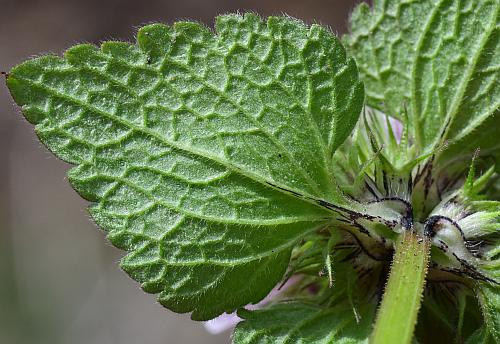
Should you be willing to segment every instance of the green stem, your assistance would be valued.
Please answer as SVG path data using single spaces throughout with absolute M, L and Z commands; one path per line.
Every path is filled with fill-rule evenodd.
M 400 237 L 396 245 L 396 251 L 394 255 L 391 270 L 381 305 L 378 312 L 374 330 L 372 334 L 371 343 L 376 344 L 400 344 L 411 343 L 424 288 L 427 271 L 430 252 L 430 245 L 428 240 L 411 231 L 405 231 Z

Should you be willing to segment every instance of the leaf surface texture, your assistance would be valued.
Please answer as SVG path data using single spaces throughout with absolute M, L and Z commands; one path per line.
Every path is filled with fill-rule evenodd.
M 459 0 L 376 0 L 372 10 L 365 4 L 360 5 L 352 15 L 351 24 L 352 33 L 345 38 L 350 51 L 356 59 L 366 86 L 368 104 L 392 116 L 403 119 L 405 111 L 408 111 L 417 145 L 423 149 L 433 148 L 446 142 L 452 147 L 443 155 L 446 160 L 460 158 L 480 147 L 485 155 L 498 155 L 498 141 L 492 135 L 499 125 L 500 85 L 498 81 L 500 76 L 500 2 L 496 0 L 463 1 Z
M 69 173 L 71 185 L 85 198 L 93 202 L 89 212 L 115 246 L 129 251 L 120 264 L 147 292 L 159 293 L 159 302 L 177 312 L 192 312 L 192 319 L 204 320 L 260 300 L 280 281 L 287 267 L 292 248 L 300 238 L 328 223 L 332 213 L 314 204 L 309 199 L 323 199 L 333 202 L 339 199 L 332 172 L 331 155 L 350 133 L 356 122 L 363 104 L 364 92 L 354 61 L 347 56 L 339 41 L 326 29 L 317 25 L 309 27 L 292 18 L 272 17 L 265 22 L 255 15 L 228 15 L 217 18 L 215 33 L 197 23 L 179 22 L 172 27 L 154 23 L 139 30 L 136 45 L 118 42 L 105 42 L 101 46 L 79 45 L 68 50 L 63 57 L 45 56 L 28 61 L 14 68 L 8 76 L 7 83 L 16 102 L 21 105 L 26 118 L 33 123 L 42 142 L 61 159 L 76 165 Z
M 282 344 L 301 343 L 315 344 L 340 343 L 348 344 L 368 343 L 368 338 L 371 330 L 375 306 L 369 305 L 363 306 L 363 317 L 357 322 L 355 315 L 346 301 L 328 308 L 323 308 L 297 302 L 293 303 L 276 304 L 266 309 L 252 312 L 244 310 L 238 312 L 245 320 L 237 325 L 233 340 L 234 344 L 251 344 L 278 343 Z

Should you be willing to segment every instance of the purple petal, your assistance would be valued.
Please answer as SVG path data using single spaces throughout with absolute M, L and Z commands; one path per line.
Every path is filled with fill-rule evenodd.
M 219 334 L 235 327 L 237 323 L 242 320 L 234 313 L 229 314 L 225 313 L 215 318 L 205 322 L 203 324 L 206 330 L 211 334 Z
M 389 122 L 391 126 L 393 132 L 397 142 L 399 145 L 402 135 L 403 131 L 403 127 L 402 123 L 398 120 L 392 117 L 389 117 Z

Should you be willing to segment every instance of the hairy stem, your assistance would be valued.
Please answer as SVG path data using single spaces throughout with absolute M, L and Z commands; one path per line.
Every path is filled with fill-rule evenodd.
M 407 230 L 400 237 L 396 245 L 396 251 L 394 255 L 391 270 L 377 318 L 371 340 L 372 344 L 403 344 L 411 342 L 422 298 L 428 266 L 430 251 L 430 245 L 428 239 L 420 236 L 415 232 Z

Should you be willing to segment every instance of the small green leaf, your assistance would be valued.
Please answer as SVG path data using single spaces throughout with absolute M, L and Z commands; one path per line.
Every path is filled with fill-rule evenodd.
M 90 211 L 97 224 L 105 230 L 113 244 L 130 252 L 120 264 L 147 292 L 158 293 L 161 304 L 177 312 L 192 312 L 192 319 L 205 320 L 262 299 L 283 276 L 293 247 L 301 237 L 327 224 L 333 214 L 304 198 L 334 200 L 341 199 L 334 182 L 331 162 L 333 153 L 350 133 L 356 122 L 363 104 L 364 92 L 354 61 L 348 58 L 339 41 L 326 29 L 317 25 L 307 27 L 300 21 L 284 17 L 271 17 L 265 22 L 255 15 L 228 15 L 217 18 L 216 34 L 196 23 L 180 22 L 171 27 L 155 23 L 139 30 L 137 45 L 106 41 L 99 49 L 91 45 L 79 45 L 68 50 L 63 58 L 48 56 L 33 59 L 14 68 L 7 78 L 8 87 L 28 120 L 34 124 L 40 140 L 61 159 L 76 165 L 69 173 L 71 185 L 85 198 L 93 202 Z
M 255 311 L 240 310 L 237 314 L 245 320 L 237 325 L 233 338 L 234 344 L 275 343 L 306 343 L 310 344 L 331 343 L 368 343 L 368 339 L 371 329 L 375 311 L 375 307 L 369 303 L 362 306 L 361 318 L 358 324 L 355 315 L 346 301 L 328 308 L 321 308 L 316 306 L 300 303 L 284 303 L 273 305 L 266 309 Z
M 482 154 L 498 154 L 499 147 L 493 133 L 498 127 L 499 121 L 498 110 L 500 103 L 500 71 L 498 63 L 500 59 L 500 0 L 460 1 L 456 0 L 375 0 L 373 11 L 365 4 L 360 5 L 353 14 L 351 22 L 352 33 L 346 37 L 350 51 L 357 61 L 366 86 L 368 104 L 402 120 L 405 107 L 409 108 L 412 125 L 417 147 L 430 150 L 446 141 L 453 147 L 443 155 L 443 159 L 450 160 L 464 157 L 479 147 L 485 150 Z
M 335 264 L 333 273 L 334 277 L 333 286 L 326 278 L 322 280 L 322 285 L 311 283 L 311 278 L 304 274 L 290 289 L 297 289 L 294 294 L 296 301 L 275 303 L 263 309 L 255 311 L 250 311 L 243 309 L 238 310 L 238 315 L 245 320 L 237 325 L 233 337 L 233 344 L 260 343 L 306 343 L 310 344 L 325 343 L 367 343 L 373 324 L 378 299 L 374 294 L 379 287 L 378 283 L 370 283 L 365 280 L 359 280 L 357 271 L 352 266 L 350 261 L 342 261 L 351 254 L 342 250 L 336 250 L 333 254 L 333 260 Z M 282 298 L 287 299 L 286 290 Z

